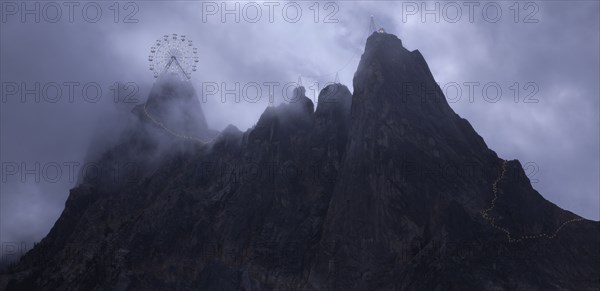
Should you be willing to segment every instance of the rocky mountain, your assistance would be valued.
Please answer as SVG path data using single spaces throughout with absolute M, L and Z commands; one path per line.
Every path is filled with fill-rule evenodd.
M 341 83 L 328 86 L 320 93 L 316 110 L 302 87 L 296 88 L 293 102 L 266 109 L 254 127 L 243 133 L 231 125 L 216 136 L 207 129 L 202 113 L 179 114 L 183 119 L 172 121 L 166 129 L 149 117 L 171 118 L 173 113 L 158 113 L 172 96 L 196 96 L 176 82 L 165 82 L 165 90 L 154 90 L 147 103 L 134 109 L 138 124 L 123 141 L 103 154 L 99 162 L 104 172 L 114 174 L 87 178 L 71 191 L 63 213 L 46 238 L 22 258 L 19 264 L 3 275 L 7 290 L 597 290 L 600 286 L 600 223 L 582 218 L 547 201 L 533 188 L 518 160 L 501 160 L 467 122 L 451 110 L 420 52 L 405 50 L 400 39 L 391 34 L 375 33 L 369 37 L 354 79 L 354 93 Z M 149 107 L 155 114 L 145 114 Z

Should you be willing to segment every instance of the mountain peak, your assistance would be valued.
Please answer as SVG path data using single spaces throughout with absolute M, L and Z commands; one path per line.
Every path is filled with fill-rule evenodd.
M 393 47 L 398 46 L 402 46 L 402 42 L 400 38 L 393 34 L 384 32 L 380 32 L 376 31 L 371 34 L 367 39 L 365 48 L 365 52 L 367 50 L 373 49 L 374 46 L 391 46 Z
M 170 152 L 159 160 L 154 148 L 125 140 L 100 158 L 101 169 L 113 169 L 121 165 L 142 165 L 141 177 L 120 185 L 105 179 L 81 184 L 71 191 L 63 213 L 48 235 L 0 282 L 12 280 L 6 290 L 419 290 L 487 290 L 510 289 L 537 290 L 572 289 L 585 290 L 599 287 L 597 277 L 600 267 L 598 223 L 585 220 L 548 202 L 532 188 L 519 161 L 504 161 L 492 152 L 470 124 L 451 110 L 420 52 L 406 50 L 395 35 L 378 32 L 370 36 L 354 77 L 354 94 L 341 84 L 330 85 L 320 92 L 316 111 L 303 86 L 296 88 L 287 103 L 265 109 L 256 126 L 243 133 L 229 126 L 212 147 L 193 147 L 190 151 Z M 196 133 L 206 128 L 196 96 L 188 82 L 156 83 L 145 105 L 137 108 L 164 119 L 177 118 L 167 126 Z
M 207 122 L 200 101 L 192 84 L 186 79 L 179 78 L 177 74 L 161 74 L 156 80 L 145 103 L 134 108 L 134 112 L 149 125 L 157 127 L 162 131 L 177 136 L 191 136 L 196 138 L 205 139 L 214 136 L 215 133 L 208 128 Z

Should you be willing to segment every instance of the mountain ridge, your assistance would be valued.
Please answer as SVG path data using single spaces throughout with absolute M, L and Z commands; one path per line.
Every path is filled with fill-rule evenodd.
M 63 213 L 46 238 L 25 255 L 9 275 L 7 290 L 136 290 L 274 290 L 409 290 L 588 289 L 600 287 L 597 276 L 600 272 L 600 222 L 583 219 L 554 205 L 534 190 L 519 161 L 505 161 L 489 148 L 467 120 L 452 111 L 420 52 L 406 50 L 393 34 L 375 33 L 369 37 L 354 79 L 354 93 L 338 83 L 321 90 L 316 110 L 301 86 L 294 91 L 295 102 L 265 109 L 254 127 L 244 132 L 230 126 L 209 144 L 174 138 L 143 115 L 140 107 L 134 110 L 140 119 L 133 133 L 103 155 L 99 164 L 106 169 L 128 162 L 139 166 L 122 173 L 132 181 L 85 180 L 71 191 Z M 208 129 L 198 120 L 199 127 L 187 127 L 189 121 L 171 124 L 174 129 L 200 134 Z M 557 231 L 556 235 L 515 241 L 510 238 Z M 511 237 L 499 229 L 495 225 L 510 231 Z M 580 219 L 565 226 L 563 222 Z

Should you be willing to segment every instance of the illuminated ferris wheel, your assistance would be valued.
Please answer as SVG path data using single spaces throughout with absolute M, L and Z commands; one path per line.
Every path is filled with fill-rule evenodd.
M 192 40 L 186 39 L 185 35 L 171 34 L 173 35 L 164 35 L 162 39 L 157 40 L 154 46 L 150 48 L 150 53 L 148 60 L 150 64 L 149 68 L 153 73 L 155 78 L 164 73 L 180 75 L 184 79 L 191 79 L 191 73 L 197 70 L 197 64 L 199 60 L 197 48 L 193 46 Z

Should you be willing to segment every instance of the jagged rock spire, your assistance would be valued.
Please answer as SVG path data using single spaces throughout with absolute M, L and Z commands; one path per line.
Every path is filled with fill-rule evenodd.
M 366 290 L 430 290 L 458 286 L 468 290 L 497 289 L 506 286 L 522 286 L 526 289 L 597 289 L 600 257 L 599 222 L 584 220 L 544 199 L 532 186 L 519 161 L 503 161 L 489 148 L 468 122 L 451 110 L 421 53 L 406 50 L 394 34 L 371 33 L 353 81 L 354 93 L 341 84 L 329 85 L 319 95 L 317 111 L 302 87 L 294 88 L 296 98 L 262 114 L 257 125 L 243 133 L 232 127 L 209 147 L 193 147 L 190 152 L 176 144 L 168 148 L 145 137 L 151 128 L 138 128 L 96 162 L 102 180 L 91 178 L 70 191 L 65 210 L 48 235 L 9 272 L 0 272 L 2 290 L 124 289 L 149 290 L 160 288 L 189 289 L 197 284 L 208 290 L 267 289 Z M 159 85 L 159 79 L 148 101 L 149 112 L 183 118 L 196 98 L 188 81 Z M 160 120 L 171 129 L 182 128 L 166 119 Z M 179 113 L 165 110 L 167 106 L 184 108 Z M 172 278 L 195 278 L 193 284 Z M 275 279 L 269 274 L 286 274 Z M 524 237 L 530 241 L 512 243 Z M 92 268 L 95 272 L 78 272 Z

